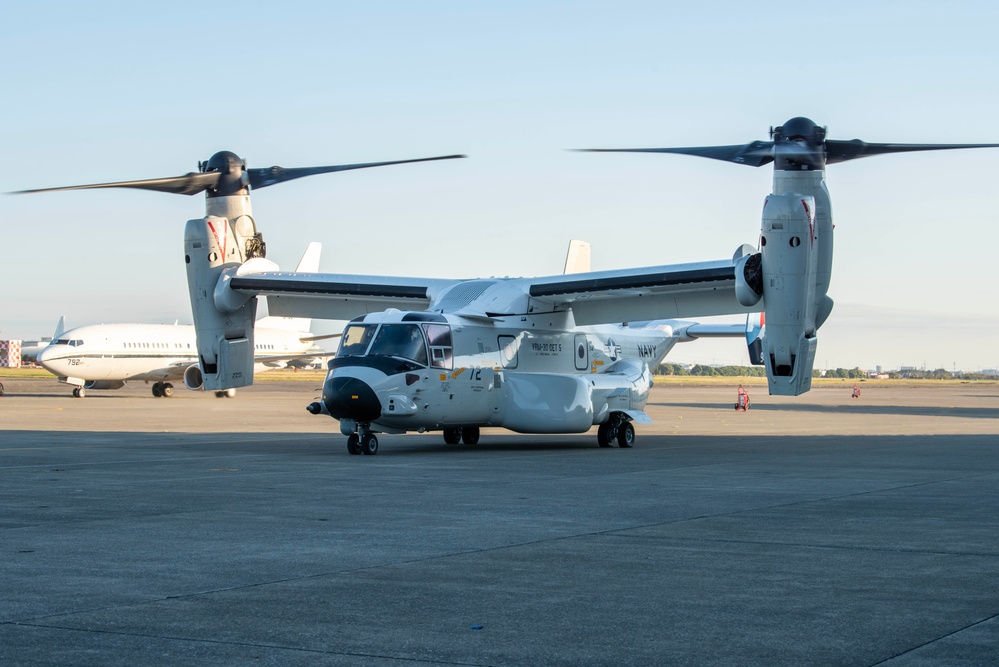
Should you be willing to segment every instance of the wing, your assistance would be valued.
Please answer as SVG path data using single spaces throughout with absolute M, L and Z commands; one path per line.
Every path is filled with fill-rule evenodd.
M 276 272 L 267 272 L 234 277 L 230 284 L 231 288 L 244 293 L 267 296 L 269 315 L 285 317 L 310 317 L 323 319 L 348 320 L 365 313 L 394 308 L 402 310 L 424 310 L 428 308 L 435 294 L 460 281 L 435 279 L 339 274 Z
M 510 298 L 505 303 L 521 302 L 521 309 L 514 312 L 503 310 L 499 315 L 519 315 L 572 309 L 576 324 L 584 325 L 655 319 L 672 319 L 743 313 L 752 310 L 739 304 L 735 295 L 735 264 L 733 260 L 716 261 L 532 278 L 508 278 L 474 282 L 479 286 L 500 285 L 505 292 L 522 294 L 520 299 Z M 270 314 L 285 317 L 307 317 L 348 320 L 365 313 L 394 308 L 417 311 L 440 307 L 450 313 L 449 306 L 461 301 L 463 312 L 491 312 L 488 307 L 477 308 L 474 300 L 438 299 L 452 288 L 473 281 L 338 274 L 264 272 L 232 277 L 229 287 L 244 294 L 267 296 Z
M 743 313 L 752 310 L 739 304 L 735 295 L 735 264 L 732 259 L 708 262 L 669 265 L 541 278 L 530 280 L 529 291 L 533 304 L 546 304 L 553 308 L 571 306 L 576 324 L 583 325 L 656 319 L 672 319 Z

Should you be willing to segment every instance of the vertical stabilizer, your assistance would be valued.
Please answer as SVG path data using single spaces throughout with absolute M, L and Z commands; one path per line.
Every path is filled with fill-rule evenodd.
M 591 248 L 590 243 L 578 240 L 571 240 L 569 245 L 564 268 L 564 274 L 568 274 L 585 273 L 591 271 L 590 266 Z
M 297 332 L 311 332 L 311 318 L 279 317 L 269 316 L 259 319 L 256 326 L 261 328 L 278 329 Z M 318 273 L 322 246 L 320 242 L 311 242 L 308 246 L 300 261 L 296 271 L 300 273 Z

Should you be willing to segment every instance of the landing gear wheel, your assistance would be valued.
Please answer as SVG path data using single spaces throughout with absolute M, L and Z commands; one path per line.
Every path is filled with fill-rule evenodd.
M 157 382 L 152 385 L 152 395 L 157 398 L 162 397 L 163 393 L 163 386 L 161 382 Z
M 480 429 L 477 427 L 465 427 L 461 429 L 461 438 L 466 445 L 474 445 L 478 443 L 480 436 Z
M 0 383 L 0 396 L 3 396 L 4 394 L 4 388 L 2 383 Z
M 86 390 L 82 387 L 78 387 L 73 389 L 73 396 L 76 398 L 84 398 L 86 395 Z
M 598 427 L 598 432 L 597 437 L 599 446 L 603 448 L 607 448 L 611 447 L 616 436 L 616 430 L 609 422 L 605 422 Z
M 378 450 L 378 441 L 376 436 L 372 433 L 366 433 L 361 440 L 360 448 L 364 455 L 375 455 Z
M 617 438 L 618 446 L 622 448 L 629 448 L 633 447 L 635 438 L 635 431 L 633 425 L 629 422 L 625 422 L 618 427 Z
M 361 454 L 361 448 L 359 442 L 359 437 L 356 433 L 349 435 L 347 442 L 347 449 L 350 455 L 357 455 Z
M 455 445 L 460 443 L 462 439 L 462 428 L 445 428 L 443 431 L 444 442 L 449 445 Z
M 226 392 L 222 391 L 215 391 L 215 397 L 218 398 L 225 398 L 226 396 Z
M 173 396 L 174 392 L 174 388 L 172 384 L 168 383 L 163 383 L 161 391 L 163 397 L 169 398 Z

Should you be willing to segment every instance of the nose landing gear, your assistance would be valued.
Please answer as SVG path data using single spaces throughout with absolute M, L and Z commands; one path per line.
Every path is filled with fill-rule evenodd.
M 374 433 L 369 430 L 369 424 L 358 424 L 357 432 L 350 434 L 347 441 L 347 447 L 349 454 L 354 455 L 364 454 L 367 455 L 375 455 L 378 450 L 378 440 Z

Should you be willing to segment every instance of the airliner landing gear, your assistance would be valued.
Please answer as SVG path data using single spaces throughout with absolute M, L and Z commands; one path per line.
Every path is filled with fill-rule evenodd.
M 598 443 L 600 447 L 612 447 L 615 443 L 622 448 L 629 448 L 633 447 L 635 439 L 635 431 L 633 426 L 626 416 L 621 413 L 614 413 L 607 422 L 600 425 L 598 429 Z
M 75 387 L 72 393 L 75 398 L 84 398 L 86 395 L 86 391 L 84 387 Z
M 368 424 L 358 424 L 358 432 L 348 435 L 347 447 L 349 454 L 354 455 L 364 454 L 367 455 L 375 455 L 378 450 L 378 440 L 374 433 L 368 430 Z
M 172 397 L 174 393 L 174 389 L 172 383 L 156 382 L 152 386 L 152 395 L 155 397 L 164 397 L 168 398 Z
M 226 390 L 215 391 L 216 398 L 231 398 L 235 397 L 236 392 L 235 388 L 231 388 Z
M 480 436 L 480 431 L 479 427 L 452 427 L 443 429 L 443 436 L 446 444 L 453 445 L 463 442 L 469 445 L 474 445 L 478 443 Z

